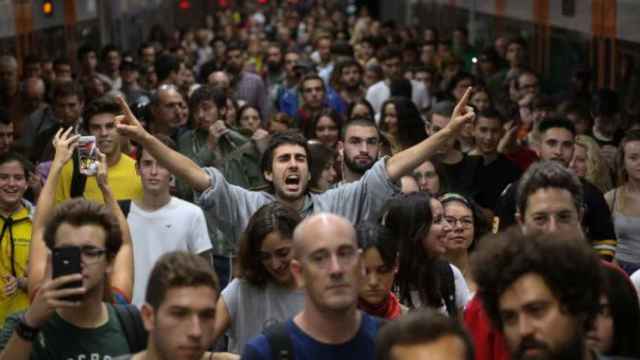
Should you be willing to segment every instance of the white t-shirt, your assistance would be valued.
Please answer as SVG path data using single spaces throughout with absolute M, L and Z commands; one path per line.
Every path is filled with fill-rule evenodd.
M 389 99 L 390 95 L 390 89 L 388 84 L 383 80 L 370 86 L 367 91 L 366 95 L 366 99 L 372 106 L 377 118 L 381 117 L 380 114 L 382 110 L 382 106 L 385 101 Z M 412 91 L 412 100 L 419 110 L 421 110 L 430 107 L 431 103 L 430 97 L 426 88 L 423 83 L 411 79 Z
M 247 342 L 252 338 L 261 334 L 264 329 L 277 323 L 285 321 L 293 317 L 303 309 L 304 301 L 304 292 L 299 289 L 290 289 L 279 286 L 270 281 L 263 287 L 256 287 L 245 280 L 236 278 L 223 290 L 221 294 L 229 313 L 231 320 L 231 325 L 227 332 L 229 336 L 229 352 L 241 355 Z
M 206 225 L 204 215 L 200 207 L 172 196 L 172 198 L 166 205 L 159 209 L 151 212 L 145 211 L 132 202 L 127 219 L 130 229 L 134 253 L 134 266 L 135 271 L 133 297 L 132 303 L 138 306 L 143 305 L 148 281 L 151 270 L 157 259 L 166 253 L 179 250 L 199 254 L 212 248 Z

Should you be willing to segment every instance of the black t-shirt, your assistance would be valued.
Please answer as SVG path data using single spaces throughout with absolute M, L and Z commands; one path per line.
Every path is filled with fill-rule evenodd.
M 470 158 L 477 158 L 479 162 L 477 169 L 474 188 L 476 193 L 474 199 L 479 205 L 485 208 L 494 210 L 499 197 L 503 190 L 511 183 L 519 179 L 522 172 L 514 163 L 500 153 L 497 158 L 492 162 L 485 165 L 482 156 L 470 156 Z
M 441 167 L 445 174 L 440 174 L 442 178 L 441 181 L 441 186 L 446 185 L 444 191 L 458 193 L 466 196 L 473 197 L 475 194 L 475 190 L 474 186 L 475 182 L 476 174 L 482 162 L 482 158 L 467 156 L 469 155 L 464 154 L 462 160 L 454 164 L 448 164 L 440 162 Z
M 602 193 L 596 186 L 584 179 L 580 179 L 583 186 L 584 202 L 584 213 L 582 221 L 582 226 L 586 236 L 592 243 L 596 251 L 602 256 L 608 259 L 612 258 L 615 252 L 616 237 L 612 220 L 610 210 Z M 498 200 L 496 208 L 496 215 L 500 220 L 499 228 L 502 230 L 507 228 L 515 223 L 516 201 L 517 203 L 516 194 L 519 184 L 519 180 L 507 187 Z

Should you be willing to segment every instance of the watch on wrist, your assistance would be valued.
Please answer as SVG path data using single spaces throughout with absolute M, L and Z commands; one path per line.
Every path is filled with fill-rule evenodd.
M 15 329 L 16 334 L 25 341 L 32 342 L 34 341 L 40 329 L 32 327 L 26 322 L 24 313 L 22 314 Z

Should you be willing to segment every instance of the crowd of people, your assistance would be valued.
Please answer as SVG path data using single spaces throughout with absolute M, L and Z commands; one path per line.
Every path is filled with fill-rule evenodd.
M 594 88 L 589 67 L 572 68 L 569 88 L 549 93 L 541 75 L 527 65 L 527 42 L 521 37 L 503 34 L 483 50 L 471 45 L 464 27 L 445 33 L 433 27 L 405 26 L 369 17 L 366 8 L 341 7 L 339 1 L 300 1 L 261 5 L 250 2 L 218 10 L 206 25 L 173 31 L 154 25 L 147 41 L 135 49 L 82 44 L 75 59 L 33 53 L 19 60 L 10 53 L 0 57 L 0 359 L 474 359 L 579 359 L 640 358 L 640 177 L 640 120 L 628 111 L 616 90 Z M 58 274 L 59 254 L 73 248 L 79 253 L 80 273 Z M 94 156 L 79 155 L 88 142 Z

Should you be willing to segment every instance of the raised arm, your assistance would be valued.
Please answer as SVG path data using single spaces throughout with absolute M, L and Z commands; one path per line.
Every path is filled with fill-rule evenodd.
M 210 187 L 211 181 L 210 177 L 197 164 L 187 157 L 169 148 L 143 128 L 139 121 L 134 116 L 123 98 L 118 96 L 118 100 L 124 115 L 117 116 L 117 128 L 120 133 L 141 144 L 160 164 L 168 169 L 173 174 L 184 179 L 195 191 L 202 192 Z
M 47 257 L 47 250 L 44 240 L 44 232 L 47 220 L 52 217 L 55 206 L 55 191 L 60 175 L 65 164 L 70 160 L 77 145 L 78 134 L 71 136 L 72 132 L 71 127 L 64 131 L 61 128 L 55 135 L 53 142 L 55 150 L 55 155 L 51 165 L 48 177 L 38 199 L 36 210 L 33 221 L 32 230 L 32 237 L 30 249 L 28 276 L 28 286 L 30 299 L 34 294 L 42 282 L 45 276 Z
M 473 109 L 467 103 L 473 88 L 469 87 L 455 108 L 447 126 L 416 145 L 396 154 L 387 161 L 386 167 L 390 178 L 395 181 L 399 180 L 402 176 L 407 174 L 435 154 L 438 148 L 449 140 L 458 136 L 465 124 L 473 120 L 475 116 Z
M 134 281 L 134 267 L 133 250 L 130 231 L 126 218 L 113 194 L 112 190 L 108 183 L 107 173 L 108 167 L 106 160 L 106 156 L 98 150 L 99 160 L 98 172 L 96 175 L 96 181 L 102 193 L 105 205 L 115 216 L 121 231 L 122 237 L 122 244 L 114 259 L 113 270 L 109 278 L 109 283 L 112 288 L 119 292 L 125 297 L 127 301 L 131 301 Z

